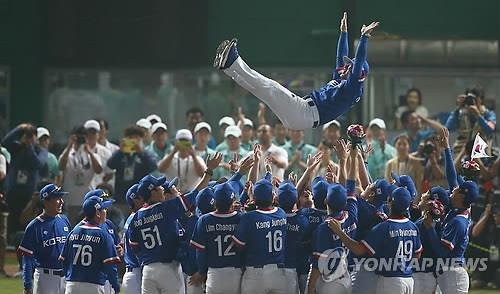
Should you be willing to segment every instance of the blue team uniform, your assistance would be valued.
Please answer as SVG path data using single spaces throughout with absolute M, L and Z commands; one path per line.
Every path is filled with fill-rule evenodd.
M 94 222 L 87 221 L 79 226 L 75 227 L 68 237 L 63 252 L 60 257 L 66 271 L 66 280 L 74 282 L 83 282 L 96 284 L 104 286 L 107 279 L 114 289 L 119 289 L 118 278 L 116 268 L 112 265 L 120 262 L 114 243 L 110 234 Z
M 34 268 L 50 269 L 59 270 L 62 277 L 63 275 L 63 266 L 62 262 L 58 260 L 59 255 L 63 252 L 64 245 L 70 232 L 70 223 L 66 216 L 61 214 L 51 217 L 45 214 L 41 214 L 31 221 L 28 225 L 22 240 L 17 250 L 19 254 L 23 255 L 23 283 L 25 289 L 33 289 L 32 278 L 32 273 Z
M 222 268 L 233 267 L 237 268 L 241 267 L 242 263 L 241 255 L 236 250 L 232 241 L 231 237 L 234 233 L 240 222 L 241 214 L 237 212 L 223 214 L 211 212 L 200 217 L 196 225 L 191 241 L 191 246 L 196 247 L 198 255 L 202 254 L 206 257 L 200 256 L 197 257 L 199 271 L 204 272 L 209 268 Z
M 280 208 L 276 207 L 264 210 L 260 209 L 243 214 L 240 220 L 240 224 L 232 237 L 234 243 L 243 249 L 245 254 L 244 265 L 251 267 L 260 267 L 275 264 L 284 268 L 285 256 L 285 242 L 287 231 L 287 226 L 286 213 Z
M 361 242 L 366 248 L 370 256 L 381 259 L 394 262 L 398 262 L 399 266 L 377 267 L 376 274 L 386 277 L 397 277 L 408 278 L 412 276 L 411 260 L 419 255 L 423 249 L 420 240 L 417 226 L 407 218 L 389 218 L 389 219 L 375 226 L 366 236 Z
M 352 71 L 346 80 L 341 80 L 337 69 L 344 67 L 343 57 L 348 55 L 348 36 L 347 32 L 342 32 L 339 38 L 337 49 L 336 69 L 333 75 L 333 80 L 318 90 L 312 91 L 309 96 L 312 98 L 318 110 L 320 120 L 318 125 L 322 125 L 335 119 L 349 110 L 354 105 L 358 102 L 363 94 L 363 83 L 365 76 L 362 76 L 363 70 L 368 73 L 368 64 L 366 61 L 368 36 L 361 36 L 353 63 Z
M 286 241 L 285 264 L 285 268 L 289 268 L 296 269 L 303 266 L 308 263 L 309 255 L 305 248 L 306 245 L 305 242 L 310 230 L 309 226 L 309 222 L 307 218 L 303 215 L 295 213 L 288 213 L 287 216 L 287 232 Z
M 130 269 L 137 268 L 141 266 L 141 262 L 135 253 L 132 249 L 129 243 L 130 237 L 130 225 L 134 217 L 135 213 L 131 213 L 127 219 L 124 226 L 124 261 L 126 265 L 126 267 Z
M 365 199 L 359 198 L 358 201 L 358 222 L 355 240 L 362 240 L 371 229 L 376 225 L 384 221 L 388 218 L 386 209 L 387 207 L 383 204 L 376 206 L 366 201 Z
M 319 225 L 325 221 L 328 215 L 326 210 L 324 210 L 313 208 L 303 208 L 298 211 L 298 213 L 306 217 L 309 223 L 309 228 L 306 236 L 304 248 L 304 252 L 307 256 L 307 259 L 300 259 L 297 269 L 297 273 L 300 275 L 308 274 L 309 273 L 312 257 L 313 250 L 312 246 L 312 240 L 315 232 Z
M 180 246 L 178 256 L 179 261 L 180 261 L 183 273 L 188 274 L 186 275 L 190 276 L 197 272 L 196 257 L 196 250 L 190 246 L 190 239 L 193 234 L 198 218 L 197 216 L 189 212 L 183 215 L 178 221 L 180 225 L 180 234 L 182 234 Z

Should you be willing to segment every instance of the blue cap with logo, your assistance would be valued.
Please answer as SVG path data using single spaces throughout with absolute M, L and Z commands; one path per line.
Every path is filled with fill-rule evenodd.
M 450 202 L 449 197 L 450 195 L 447 190 L 440 186 L 435 186 L 430 189 L 430 199 L 434 200 L 438 200 L 442 203 L 445 208 L 449 208 Z
M 344 210 L 345 207 L 347 202 L 347 191 L 342 185 L 338 184 L 332 184 L 328 186 L 327 199 L 327 203 L 330 208 L 336 211 L 339 211 Z
M 202 214 L 205 214 L 214 210 L 214 191 L 211 187 L 207 187 L 199 191 L 195 199 L 197 208 L 201 211 Z
M 384 179 L 379 179 L 374 182 L 373 190 L 375 197 L 375 201 L 378 205 L 379 204 L 386 202 L 389 195 L 391 191 L 390 190 L 390 184 Z
M 223 204 L 230 204 L 235 200 L 236 194 L 231 183 L 227 182 L 221 184 L 219 184 L 215 186 L 214 196 L 215 200 L 216 203 Z
M 264 178 L 256 182 L 254 189 L 254 196 L 255 200 L 270 201 L 272 201 L 272 193 L 273 189 L 271 181 L 268 180 Z
M 472 181 L 465 181 L 459 185 L 459 189 L 465 196 L 464 200 L 464 204 L 469 205 L 476 202 L 479 196 L 479 189 L 476 183 Z
M 227 181 L 232 187 L 238 199 L 239 199 L 239 197 L 243 191 L 244 187 L 244 184 L 240 181 L 242 180 L 236 181 L 228 180 L 230 181 Z
M 408 211 L 412 201 L 412 198 L 409 191 L 406 188 L 402 187 L 398 187 L 392 192 L 391 197 L 390 195 L 392 208 L 395 211 L 399 212 L 403 212 Z
M 49 184 L 45 186 L 40 190 L 40 196 L 39 194 L 40 200 L 43 200 L 52 197 L 62 197 L 67 194 L 69 193 L 61 191 L 61 188 L 54 184 Z
M 298 197 L 298 193 L 296 187 L 288 180 L 281 183 L 278 189 L 278 193 L 277 194 L 280 207 L 287 209 L 294 208 L 292 207 L 296 204 Z
M 107 192 L 101 189 L 95 189 L 86 193 L 86 194 L 83 199 L 83 203 L 84 202 L 91 197 L 95 196 L 101 198 L 105 198 L 109 197 L 109 194 L 105 193 Z
M 93 215 L 95 214 L 97 210 L 104 209 L 109 207 L 113 204 L 114 200 L 104 200 L 100 197 L 95 196 L 91 196 L 91 197 L 84 201 L 82 208 L 83 208 L 83 211 L 86 216 Z
M 327 196 L 327 195 L 329 184 L 324 177 L 317 177 L 315 178 L 314 178 L 311 184 L 312 188 L 312 197 L 316 207 L 322 206 L 323 203 Z
M 125 199 L 127 204 L 132 208 L 134 206 L 133 199 L 137 199 L 135 198 L 140 197 L 137 193 L 137 192 L 139 185 L 140 184 L 135 184 L 129 188 L 126 193 Z
M 416 187 L 411 177 L 407 175 L 403 175 L 399 176 L 397 175 L 393 172 L 394 173 L 391 173 L 392 178 L 394 179 L 399 187 L 403 187 L 406 188 L 410 193 L 411 198 L 412 196 L 412 200 L 416 197 L 417 193 Z
M 139 185 L 137 193 L 141 196 L 142 196 L 145 201 L 149 200 L 150 195 L 151 197 L 151 192 L 156 188 L 163 185 L 166 181 L 166 178 L 163 176 L 157 178 L 151 175 L 146 175 L 148 176 L 143 177 L 139 183 Z
M 171 188 L 175 185 L 177 185 L 178 179 L 179 178 L 175 177 L 169 181 L 165 180 L 164 184 L 162 184 L 162 186 L 164 189 L 164 191 L 169 193 L 171 192 Z M 158 179 L 160 179 L 159 177 Z

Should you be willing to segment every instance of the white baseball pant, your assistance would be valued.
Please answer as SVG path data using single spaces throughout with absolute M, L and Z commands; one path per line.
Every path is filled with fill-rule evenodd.
M 243 275 L 241 286 L 241 294 L 289 294 L 288 289 L 286 275 L 285 270 L 281 268 L 278 268 L 276 264 L 272 264 L 266 265 L 263 268 L 247 267 Z
M 67 281 L 66 284 L 66 289 L 65 294 L 90 294 L 88 293 L 97 294 L 105 294 L 104 287 L 103 285 L 94 284 L 92 283 Z
M 468 293 L 469 287 L 469 277 L 467 271 L 462 267 L 454 267 L 449 269 L 438 275 L 437 280 L 440 289 L 443 294 L 464 293 Z
M 352 290 L 352 283 L 351 278 L 349 272 L 339 278 L 329 282 L 325 282 L 320 276 L 316 284 L 316 293 L 321 294 L 339 293 L 340 294 L 350 294 Z
M 393 277 L 387 277 L 379 276 L 377 286 L 377 294 L 385 294 L 389 293 L 394 294 L 414 294 L 414 282 L 413 278 Z
M 206 294 L 239 294 L 241 289 L 242 269 L 233 267 L 229 267 L 227 268 L 209 268 L 207 273 L 206 288 Z
M 369 293 L 373 291 L 377 284 L 379 276 L 373 271 L 367 270 L 365 266 L 367 264 L 363 264 L 358 268 L 360 269 L 351 275 L 355 277 L 353 281 L 352 290 L 353 293 Z
M 189 285 L 189 281 L 191 277 L 192 276 L 187 275 L 183 273 L 183 276 L 185 284 L 185 293 L 188 294 L 203 294 L 204 292 L 203 285 L 197 286 Z
M 132 271 L 127 270 L 123 277 L 123 282 L 122 284 L 127 294 L 141 294 L 142 272 L 141 267 L 137 267 L 132 269 Z
M 299 275 L 298 280 L 299 293 L 301 294 L 305 294 L 307 290 L 307 288 L 308 274 L 301 274 L 303 275 Z
M 414 293 L 431 294 L 435 294 L 437 286 L 437 280 L 433 273 L 431 272 L 414 272 L 413 274 L 414 286 Z
M 302 130 L 312 128 L 315 122 L 319 122 L 319 112 L 315 105 L 309 105 L 307 100 L 293 93 L 275 81 L 264 76 L 252 69 L 245 63 L 241 57 L 238 57 L 234 63 L 227 69 L 223 71 L 234 80 L 239 85 L 251 93 L 267 105 L 286 127 L 295 130 Z
M 105 294 L 114 294 L 115 292 L 110 283 L 107 279 L 104 286 L 104 288 Z
M 50 269 L 45 269 L 50 273 L 43 273 L 44 269 L 38 268 L 36 268 L 34 273 L 33 286 L 33 294 L 64 294 L 66 285 L 65 277 L 49 274 L 53 271 Z
M 287 293 L 292 293 L 299 294 L 298 280 L 298 276 L 296 270 L 297 269 L 286 268 L 285 270 L 285 274 L 287 285 L 288 288 Z
M 142 278 L 142 294 L 185 294 L 185 287 L 183 275 L 180 264 L 176 262 L 164 263 L 158 263 L 147 264 L 143 267 Z

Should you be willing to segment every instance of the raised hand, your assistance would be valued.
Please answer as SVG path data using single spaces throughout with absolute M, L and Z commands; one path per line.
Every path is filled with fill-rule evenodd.
M 441 130 L 440 134 L 439 141 L 441 147 L 447 149 L 445 148 L 450 148 L 449 141 L 449 130 L 445 127 L 444 126 Z
M 207 159 L 206 165 L 208 170 L 213 170 L 218 167 L 223 158 L 223 157 L 222 153 L 218 152 L 215 155 L 211 156 L 209 155 Z
M 288 177 L 288 180 L 296 186 L 297 184 L 298 179 L 297 174 L 296 174 L 293 172 L 291 172 Z
M 274 187 L 279 187 L 280 183 L 281 185 L 281 181 L 280 179 L 276 177 L 272 177 L 271 182 Z
M 341 20 L 340 27 L 340 31 L 343 32 L 347 32 L 347 12 L 344 12 L 343 17 Z
M 346 160 L 349 152 L 350 152 L 350 145 L 346 143 L 346 141 L 342 139 L 340 139 L 333 143 L 334 145 L 333 147 L 337 154 L 338 159 L 341 160 Z
M 256 162 L 260 161 L 262 155 L 262 151 L 261 147 L 262 148 L 260 144 L 255 144 L 254 147 L 253 151 L 254 161 Z
M 229 164 L 230 169 L 232 172 L 236 172 L 239 168 L 240 155 L 238 154 L 234 154 L 233 159 L 230 160 L 228 164 Z
M 361 35 L 365 35 L 370 36 L 371 32 L 377 27 L 378 27 L 380 23 L 378 22 L 373 22 L 367 26 L 365 25 L 362 26 L 361 31 Z
M 306 162 L 308 170 L 309 169 L 313 169 L 317 167 L 321 162 L 322 159 L 324 155 L 323 152 L 318 152 L 318 153 L 311 157 L 311 155 L 308 156 L 307 163 Z
M 271 164 L 273 163 L 274 159 L 271 154 L 270 156 L 266 157 L 265 162 L 265 168 L 266 172 L 271 173 L 272 173 L 272 168 Z
M 253 160 L 252 156 L 247 156 L 241 163 L 239 167 L 238 172 L 242 175 L 244 175 L 248 173 L 250 169 L 254 164 L 254 158 Z

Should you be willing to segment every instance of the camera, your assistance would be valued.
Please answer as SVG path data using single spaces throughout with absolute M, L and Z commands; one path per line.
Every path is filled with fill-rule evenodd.
M 470 106 L 475 105 L 475 100 L 476 96 L 470 93 L 467 93 L 465 97 L 464 98 L 464 105 Z
M 432 153 L 436 150 L 436 146 L 433 143 L 429 142 L 425 144 L 423 148 L 423 154 L 428 156 L 432 155 Z

